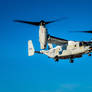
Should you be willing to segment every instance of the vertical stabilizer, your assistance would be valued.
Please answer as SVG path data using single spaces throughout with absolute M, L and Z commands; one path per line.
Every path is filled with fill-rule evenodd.
M 34 55 L 35 50 L 34 49 L 32 42 L 32 40 L 29 40 L 28 43 L 28 56 L 30 56 Z

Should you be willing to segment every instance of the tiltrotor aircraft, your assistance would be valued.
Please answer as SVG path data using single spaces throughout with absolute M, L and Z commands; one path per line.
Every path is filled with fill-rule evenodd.
M 39 51 L 35 51 L 35 49 L 34 48 L 31 40 L 28 41 L 28 56 L 30 56 L 34 55 L 34 53 L 44 54 L 48 56 L 49 58 L 53 58 L 57 63 L 59 60 L 60 59 L 69 59 L 71 64 L 72 63 L 74 62 L 74 58 L 79 58 L 83 56 L 84 54 L 88 54 L 88 56 L 91 56 L 92 48 L 92 41 L 77 41 L 67 40 L 60 38 L 55 37 L 50 35 L 49 33 L 48 35 L 48 32 L 46 28 L 46 24 L 52 23 L 57 21 L 58 20 L 52 21 L 48 21 L 46 22 L 42 20 L 39 22 L 33 22 L 21 20 L 13 20 L 16 22 L 24 23 L 33 25 L 38 26 L 39 26 L 39 38 L 40 46 L 41 50 Z M 92 33 L 92 31 L 81 31 L 79 32 Z M 53 45 L 55 44 L 56 46 L 54 47 Z M 63 17 L 62 20 L 64 19 Z M 48 44 L 48 49 L 47 47 Z

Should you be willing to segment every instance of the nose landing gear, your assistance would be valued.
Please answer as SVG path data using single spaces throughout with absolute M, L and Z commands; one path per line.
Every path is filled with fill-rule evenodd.
M 91 54 L 88 54 L 88 56 L 91 56 Z
M 74 63 L 74 60 L 70 58 L 70 63 Z
M 54 58 L 55 62 L 58 62 L 59 60 L 58 56 L 57 56 Z

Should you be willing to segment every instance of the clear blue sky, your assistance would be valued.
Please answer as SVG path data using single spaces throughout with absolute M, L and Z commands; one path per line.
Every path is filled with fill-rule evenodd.
M 35 48 L 39 50 L 38 33 L 38 27 L 33 26 L 25 24 L 15 23 L 12 21 L 15 19 L 20 19 L 34 21 L 39 21 L 42 19 L 46 20 L 50 20 L 57 19 L 63 17 L 68 17 L 68 19 L 63 21 L 61 21 L 48 25 L 47 26 L 48 30 L 50 34 L 55 36 L 71 40 L 90 40 L 92 37 L 92 35 L 90 34 L 69 33 L 69 31 L 84 30 L 92 30 L 92 0 L 0 0 L 0 92 L 92 92 L 92 57 L 88 57 L 87 55 L 79 59 L 75 59 L 75 63 L 74 64 L 70 64 L 68 60 L 60 60 L 60 62 L 56 63 L 51 59 L 44 55 L 39 55 L 35 54 L 34 56 L 30 57 L 27 56 L 27 41 L 31 39 L 33 41 Z

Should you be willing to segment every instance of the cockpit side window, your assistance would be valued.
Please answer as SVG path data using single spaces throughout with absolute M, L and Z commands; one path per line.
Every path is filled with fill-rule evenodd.
M 79 44 L 80 48 L 82 46 L 82 42 L 80 42 Z

